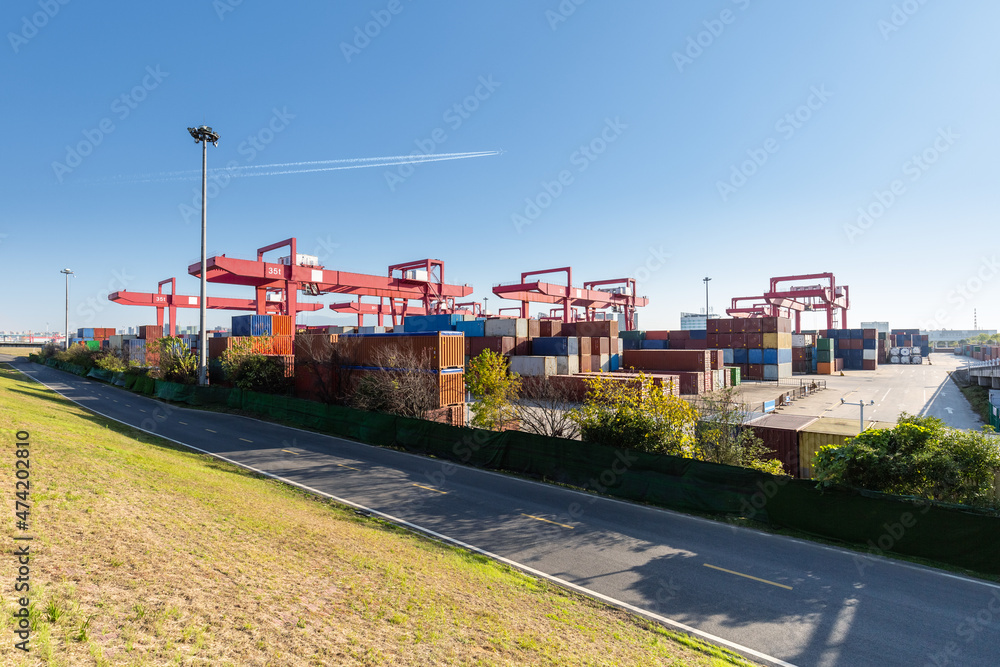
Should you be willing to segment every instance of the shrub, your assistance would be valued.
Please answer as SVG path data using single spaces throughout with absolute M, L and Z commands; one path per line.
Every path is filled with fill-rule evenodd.
M 517 419 L 517 413 L 513 401 L 517 398 L 520 388 L 520 376 L 509 373 L 509 364 L 506 358 L 492 350 L 487 349 L 470 361 L 466 377 L 466 387 L 475 400 L 470 407 L 472 415 L 471 422 L 474 427 L 492 430 L 500 430 Z

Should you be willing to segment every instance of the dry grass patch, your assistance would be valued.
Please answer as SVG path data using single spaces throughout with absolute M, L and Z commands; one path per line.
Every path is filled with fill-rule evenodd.
M 4 558 L 0 568 L 2 607 L 0 662 L 5 665 L 512 665 L 539 664 L 598 665 L 749 665 L 732 655 L 663 630 L 640 619 L 521 574 L 485 558 L 433 542 L 202 455 L 179 450 L 171 444 L 88 413 L 8 369 L 0 369 L 0 438 L 12 445 L 16 430 L 29 430 L 32 444 L 32 618 L 34 633 L 29 657 L 12 648 L 13 558 Z M 3 519 L 8 546 L 15 532 L 12 510 Z M 9 457 L 2 489 L 14 486 Z

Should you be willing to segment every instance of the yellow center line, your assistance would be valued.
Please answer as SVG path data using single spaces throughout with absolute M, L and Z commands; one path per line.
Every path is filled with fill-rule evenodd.
M 793 590 L 792 587 L 756 577 L 705 563 L 704 566 L 710 568 L 753 580 L 767 584 L 783 588 L 789 590 Z
M 298 456 L 298 454 L 297 453 L 290 450 L 284 449 L 281 450 L 281 451 L 293 454 L 294 455 Z
M 246 439 L 241 437 L 241 438 L 238 439 L 240 440 L 248 443 L 252 443 L 254 441 Z
M 207 429 L 207 428 L 203 430 L 205 430 L 211 433 L 216 433 L 216 431 L 209 429 Z
M 360 469 L 356 468 L 343 464 L 337 464 L 338 466 L 346 468 L 357 471 L 360 471 Z
M 522 516 L 549 523 L 570 529 L 574 529 L 575 527 L 540 517 L 523 513 L 521 513 Z
M 436 492 L 440 494 L 446 494 L 449 492 L 442 491 L 429 487 L 414 483 L 413 486 Z
M 189 425 L 185 422 L 179 421 L 178 423 L 182 425 Z
M 146 411 L 147 410 L 141 409 L 139 409 L 139 411 L 145 413 Z

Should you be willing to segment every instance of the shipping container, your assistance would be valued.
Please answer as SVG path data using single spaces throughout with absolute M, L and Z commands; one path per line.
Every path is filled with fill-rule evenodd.
M 555 356 L 545 356 L 524 355 L 510 357 L 510 369 L 512 373 L 528 377 L 548 377 L 557 374 L 556 361 Z
M 564 335 L 563 332 L 563 322 L 558 320 L 540 320 L 539 325 L 540 337 L 556 337 Z M 641 332 L 628 332 L 632 334 Z
M 528 339 L 528 334 L 527 319 L 523 318 L 490 318 L 485 321 L 485 328 L 484 332 L 487 337 L 500 337 L 507 336 Z
M 488 349 L 497 354 L 508 356 L 513 352 L 515 345 L 515 338 L 511 337 L 477 337 L 470 339 L 470 357 L 477 357 L 483 352 Z
M 799 476 L 808 480 L 813 477 L 815 456 L 821 447 L 831 445 L 840 447 L 845 445 L 848 440 L 861 432 L 859 419 L 826 418 L 822 417 L 799 431 Z M 866 420 L 866 427 L 873 422 Z
M 481 320 L 464 321 L 456 323 L 455 330 L 461 332 L 467 337 L 485 337 L 485 320 L 479 319 Z
M 556 375 L 577 375 L 580 371 L 579 363 L 580 357 L 576 355 L 570 356 L 556 356 Z
M 232 330 L 233 336 L 240 336 L 244 337 L 253 336 L 268 336 L 272 334 L 271 315 L 242 315 L 242 316 L 232 316 Z
M 461 332 L 441 331 L 437 332 L 363 335 L 364 334 L 344 334 L 339 337 L 338 345 L 343 349 L 341 353 L 352 359 L 351 365 L 370 367 L 396 367 L 392 360 L 400 356 L 411 359 L 432 369 L 438 370 L 464 367 L 465 348 L 464 337 Z
M 670 371 L 697 371 L 704 372 L 712 370 L 710 356 L 707 351 L 689 350 L 639 350 L 637 351 L 627 351 L 623 354 L 622 365 L 626 369 Z
M 771 452 L 770 458 L 780 461 L 786 473 L 796 477 L 800 475 L 799 454 L 799 437 L 800 431 L 814 423 L 818 419 L 812 416 L 790 415 L 771 413 L 748 422 L 746 426 L 751 429 L 753 433 L 763 441 L 763 445 Z
M 295 328 L 294 317 L 287 315 L 271 315 L 271 334 L 277 336 L 293 336 L 295 332 Z
M 576 337 L 549 337 L 533 339 L 531 353 L 535 356 L 574 356 L 579 355 L 581 350 L 580 339 Z M 588 350 L 591 347 L 589 338 L 584 338 Z M 561 371 L 560 374 L 566 374 Z
M 602 320 L 587 322 L 575 322 L 576 328 L 574 335 L 582 337 L 600 337 L 607 338 L 618 337 L 619 333 L 618 320 L 611 320 Z

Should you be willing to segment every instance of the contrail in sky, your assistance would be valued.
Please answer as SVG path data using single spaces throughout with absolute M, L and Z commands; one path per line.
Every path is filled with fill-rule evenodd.
M 295 162 L 258 165 L 235 165 L 231 167 L 208 169 L 208 177 L 226 174 L 230 178 L 319 172 L 376 167 L 387 167 L 400 165 L 464 159 L 499 155 L 503 151 L 478 151 L 474 152 L 390 156 Z M 160 173 L 113 177 L 104 181 L 127 183 L 136 183 L 193 180 L 201 177 L 201 170 L 187 170 Z

